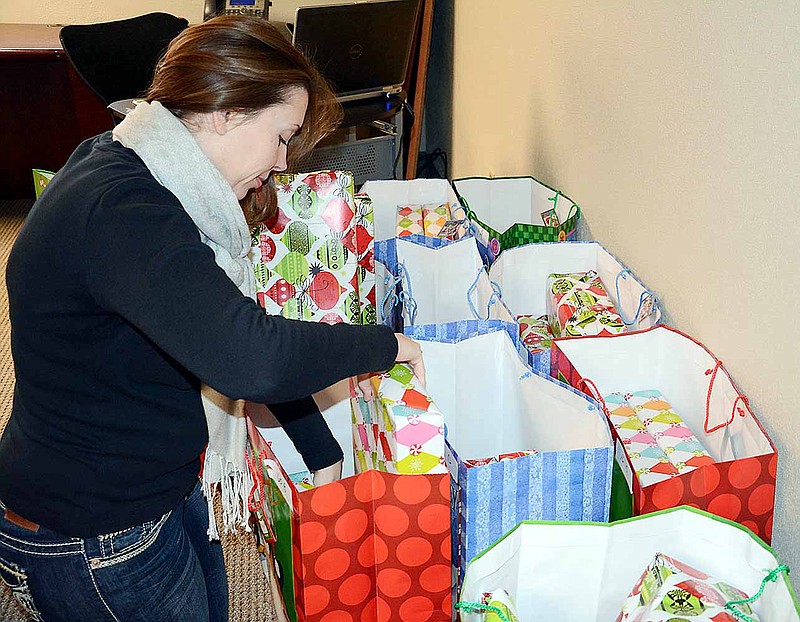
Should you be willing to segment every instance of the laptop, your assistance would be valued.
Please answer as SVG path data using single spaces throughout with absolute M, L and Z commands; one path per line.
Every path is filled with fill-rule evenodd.
M 400 92 L 406 75 L 416 23 L 419 0 L 383 0 L 376 1 L 300 7 L 296 9 L 293 36 L 294 45 L 308 53 L 324 76 L 330 81 L 340 102 L 362 99 Z

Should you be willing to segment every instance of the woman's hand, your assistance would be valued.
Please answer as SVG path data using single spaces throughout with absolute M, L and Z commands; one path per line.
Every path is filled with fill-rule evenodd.
M 417 342 L 400 333 L 394 333 L 398 343 L 398 351 L 395 362 L 408 364 L 417 378 L 424 385 L 426 381 L 424 365 L 421 348 Z M 370 379 L 373 374 L 363 374 L 358 376 L 357 385 L 361 393 L 366 401 L 371 401 L 374 396 L 374 392 Z

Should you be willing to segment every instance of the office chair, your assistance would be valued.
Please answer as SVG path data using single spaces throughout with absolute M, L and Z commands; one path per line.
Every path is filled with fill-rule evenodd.
M 80 77 L 107 106 L 113 102 L 141 96 L 150 85 L 156 64 L 172 39 L 188 26 L 188 20 L 168 14 L 158 12 L 127 19 L 93 24 L 64 26 L 59 33 L 62 46 L 70 62 Z

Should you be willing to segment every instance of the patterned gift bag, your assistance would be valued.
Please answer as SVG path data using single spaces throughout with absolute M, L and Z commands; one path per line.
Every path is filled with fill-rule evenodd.
M 461 613 L 461 622 L 483 622 L 484 611 L 468 606 L 480 602 L 484 594 L 505 590 L 514 598 L 520 620 L 544 620 L 562 622 L 595 622 L 616 620 L 628 595 L 657 553 L 663 552 L 757 598 L 743 608 L 735 604 L 738 598 L 728 597 L 725 609 L 732 613 L 731 607 L 743 612 L 749 607 L 763 621 L 800 622 L 800 614 L 786 566 L 781 565 L 773 550 L 744 527 L 700 510 L 684 506 L 610 524 L 523 522 L 471 562 L 456 607 Z
M 469 336 L 457 342 L 420 341 L 426 366 L 427 389 L 444 416 L 446 431 L 446 461 L 453 485 L 453 559 L 462 577 L 468 561 L 522 520 L 535 519 L 606 521 L 608 516 L 613 456 L 612 440 L 608 424 L 596 403 L 566 385 L 530 371 L 509 335 L 501 328 L 493 332 Z
M 371 377 L 375 398 L 367 403 L 351 383 L 351 403 L 353 422 L 353 432 L 357 472 L 375 469 L 392 473 L 445 473 L 444 452 L 444 425 L 443 416 L 406 364 L 397 364 L 387 372 Z
M 643 389 L 656 390 L 665 397 L 714 460 L 647 486 L 638 478 L 623 445 L 624 440 L 615 428 L 617 469 L 612 494 L 612 518 L 622 518 L 685 504 L 693 505 L 730 520 L 740 522 L 769 543 L 772 534 L 778 452 L 772 442 L 750 409 L 747 397 L 736 385 L 720 361 L 702 344 L 676 329 L 662 325 L 646 330 L 618 335 L 554 340 L 551 361 L 552 375 L 601 401 L 603 396 L 620 391 L 625 393 Z M 615 408 L 615 404 L 604 403 L 603 408 L 609 417 Z
M 504 250 L 531 243 L 556 242 L 575 239 L 577 224 L 581 213 L 579 207 L 566 196 L 531 177 L 472 177 L 453 180 L 453 186 L 474 227 L 479 243 L 489 248 L 494 258 Z
M 332 620 L 361 620 L 450 622 L 452 615 L 449 490 L 447 473 L 413 475 L 388 473 L 371 470 L 300 493 L 292 484 L 266 442 L 249 420 L 248 431 L 252 447 L 253 468 L 261 483 L 254 492 L 252 501 L 274 541 L 271 546 L 282 582 L 282 604 L 291 622 L 328 622 Z
M 363 317 L 373 317 L 369 308 L 362 308 L 360 293 L 365 280 L 359 269 L 369 267 L 373 233 L 369 202 L 354 200 L 352 174 L 340 171 L 328 171 L 319 173 L 277 175 L 275 181 L 278 192 L 278 210 L 275 218 L 256 227 L 253 232 L 253 252 L 256 258 L 257 293 L 258 301 L 268 312 L 290 318 L 335 323 L 340 322 L 361 323 Z

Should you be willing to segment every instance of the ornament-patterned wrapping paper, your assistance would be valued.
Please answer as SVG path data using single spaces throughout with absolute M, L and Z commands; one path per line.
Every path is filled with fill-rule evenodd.
M 415 474 L 448 472 L 444 463 L 444 423 L 443 416 L 406 364 L 397 364 L 387 372 L 371 377 L 375 398 L 367 403 L 352 386 L 351 401 L 354 443 L 356 458 L 356 472 L 362 472 L 373 469 L 395 473 Z
M 767 541 L 772 537 L 778 452 L 750 408 L 748 398 L 734 382 L 720 361 L 701 343 L 674 328 L 661 325 L 651 329 L 608 336 L 554 339 L 551 353 L 551 375 L 601 401 L 603 396 L 625 387 L 656 387 L 666 396 L 714 461 L 660 482 L 644 487 L 636 476 L 617 430 L 613 429 L 616 439 L 616 462 L 611 498 L 611 515 L 613 520 L 688 504 L 742 524 Z
M 550 274 L 547 281 L 548 300 L 548 315 L 550 319 L 553 336 L 561 337 L 618 334 L 625 330 L 625 325 L 616 309 L 596 271 L 591 270 L 586 272 L 560 274 L 556 273 Z
M 666 555 L 658 553 L 639 579 L 624 604 L 616 622 L 680 622 L 684 620 L 699 622 L 739 622 L 738 618 L 725 608 L 727 602 L 748 599 L 748 595 L 739 589 Z M 741 604 L 736 607 L 751 622 L 759 622 L 759 618 L 748 604 Z
M 278 198 L 278 208 L 275 218 L 254 228 L 253 235 L 255 269 L 258 285 L 257 300 L 269 313 L 289 318 L 332 323 L 362 323 L 362 317 L 372 317 L 366 301 L 363 310 L 359 292 L 368 280 L 359 274 L 360 260 L 367 269 L 370 244 L 374 241 L 372 222 L 364 203 L 359 207 L 354 199 L 352 174 L 341 171 L 275 175 Z
M 248 432 L 257 468 L 265 476 L 264 489 L 268 515 L 277 538 L 272 547 L 282 580 L 281 590 L 285 609 L 290 622 L 328 622 L 332 620 L 357 620 L 450 622 L 452 609 L 448 476 L 444 473 L 416 475 L 393 474 L 372 470 L 302 492 L 295 488 L 256 427 L 248 419 Z
M 352 234 L 352 240 L 346 236 L 348 247 L 354 248 L 358 258 L 357 278 L 359 295 L 360 315 L 360 324 L 372 325 L 377 323 L 376 300 L 376 280 L 374 250 L 374 210 L 370 197 L 364 193 L 357 193 L 354 197 L 355 209 L 355 226 L 351 228 Z
M 532 354 L 538 354 L 542 352 L 549 351 L 553 336 L 548 315 L 543 315 L 538 317 L 527 315 L 517 315 L 516 319 L 519 325 L 520 337 L 526 348 Z

